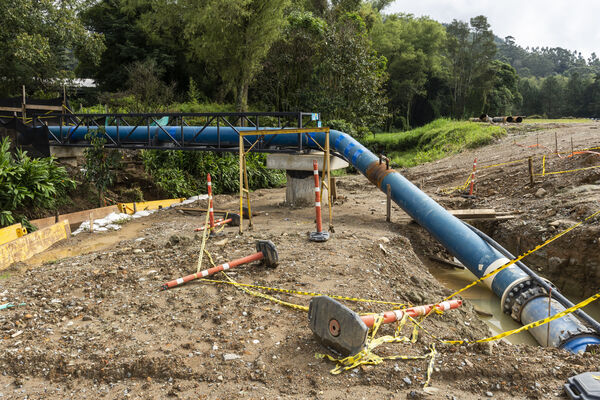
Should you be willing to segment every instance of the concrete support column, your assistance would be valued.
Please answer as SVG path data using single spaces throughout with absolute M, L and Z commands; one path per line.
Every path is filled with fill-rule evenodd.
M 267 154 L 267 168 L 272 169 L 279 169 L 286 170 L 287 179 L 286 196 L 285 204 L 298 207 L 315 207 L 315 190 L 314 179 L 313 160 L 317 160 L 319 164 L 319 169 L 322 170 L 323 153 L 314 151 L 309 154 Z M 346 168 L 349 164 L 345 161 L 333 155 L 330 159 L 330 170 Z M 328 205 L 328 194 L 327 189 L 323 186 L 323 192 L 321 196 L 321 202 L 322 206 Z M 320 182 L 322 182 L 323 176 L 320 170 Z
M 286 188 L 286 197 L 285 204 L 288 205 L 298 207 L 315 207 L 315 192 L 314 173 L 310 171 L 286 170 L 287 183 Z M 321 202 L 323 206 L 328 205 L 328 196 L 327 189 L 323 188 L 322 198 Z

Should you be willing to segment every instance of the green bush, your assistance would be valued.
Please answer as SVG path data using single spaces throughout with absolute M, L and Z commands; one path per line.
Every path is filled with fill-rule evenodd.
M 98 134 L 93 134 L 89 133 L 84 137 L 90 142 L 91 147 L 84 149 L 84 177 L 91 183 L 93 183 L 98 192 L 100 206 L 104 206 L 104 194 L 108 188 L 113 185 L 115 176 L 114 169 L 118 168 L 120 163 L 121 155 L 118 151 L 104 149 L 106 139 Z
M 375 152 L 387 154 L 398 166 L 408 167 L 436 160 L 461 151 L 467 148 L 475 148 L 491 143 L 494 139 L 506 135 L 506 129 L 496 126 L 444 119 L 439 119 L 421 127 L 410 131 L 393 133 L 382 133 L 364 139 L 364 144 Z
M 206 177 L 209 172 L 212 178 L 214 194 L 239 192 L 239 159 L 237 154 L 220 154 L 208 152 L 163 151 L 153 150 L 143 150 L 141 154 L 145 169 L 153 178 L 157 185 L 169 195 L 175 197 L 187 197 L 201 193 L 206 193 Z M 284 183 L 285 175 L 282 171 L 270 170 L 266 169 L 266 157 L 262 154 L 251 153 L 246 156 L 249 185 L 251 189 L 264 188 L 278 186 Z
M 55 209 L 65 198 L 68 191 L 74 189 L 76 185 L 74 181 L 69 178 L 65 169 L 57 164 L 53 158 L 30 158 L 25 151 L 17 149 L 14 156 L 10 153 L 10 139 L 5 137 L 0 142 L 0 211 L 0 226 L 5 226 L 15 223 L 21 216 L 15 215 L 17 211 L 26 208 L 34 208 Z

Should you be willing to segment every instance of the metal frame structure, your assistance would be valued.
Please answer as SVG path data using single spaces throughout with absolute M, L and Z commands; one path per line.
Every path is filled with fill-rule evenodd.
M 262 139 L 265 135 L 298 134 L 299 138 L 299 145 L 302 146 L 302 136 L 308 133 L 323 132 L 326 134 L 325 147 L 323 148 L 311 135 L 306 136 L 323 152 L 322 177 L 320 191 L 320 202 L 322 199 L 323 187 L 327 188 L 328 198 L 329 226 L 333 232 L 333 220 L 331 182 L 330 159 L 331 155 L 329 141 L 330 128 L 326 127 L 310 128 L 282 129 L 261 129 L 249 131 L 239 131 L 232 127 L 237 133 L 239 137 L 239 170 L 240 206 L 240 219 L 239 232 L 243 234 L 243 203 L 245 194 L 248 209 L 249 229 L 252 229 L 252 217 L 250 201 L 250 195 L 246 163 L 246 156 L 262 140 L 255 141 L 246 151 L 244 144 L 244 136 L 253 136 L 259 134 Z
M 148 113 L 126 114 L 41 114 L 32 116 L 32 126 L 43 126 L 56 125 L 60 127 L 60 134 L 49 133 L 51 146 L 79 147 L 91 147 L 90 141 L 73 138 L 73 132 L 78 128 L 82 127 L 98 129 L 107 141 L 105 148 L 138 149 L 163 149 L 226 152 L 238 152 L 236 147 L 222 145 L 220 141 L 220 127 L 226 127 L 238 131 L 235 126 L 245 126 L 257 131 L 265 128 L 276 129 L 302 129 L 311 124 L 313 113 L 303 112 L 249 112 L 247 113 Z M 294 153 L 306 151 L 302 141 L 302 133 L 298 132 L 298 141 L 296 146 L 281 149 L 270 147 L 270 140 L 262 141 L 253 147 L 253 151 L 267 153 Z M 209 126 L 217 128 L 217 144 L 201 143 L 202 132 Z M 168 138 L 168 143 L 160 145 L 150 131 L 158 132 L 156 128 Z M 192 140 L 186 139 L 182 129 L 197 126 Z M 109 135 L 101 129 L 106 126 L 116 127 L 116 137 Z M 171 135 L 165 127 L 179 126 L 180 134 Z M 132 140 L 131 135 L 145 131 L 145 140 Z M 126 134 L 119 132 L 121 127 L 132 127 Z M 160 118 L 168 117 L 170 123 L 161 123 Z M 246 142 L 243 147 L 248 147 L 253 144 Z

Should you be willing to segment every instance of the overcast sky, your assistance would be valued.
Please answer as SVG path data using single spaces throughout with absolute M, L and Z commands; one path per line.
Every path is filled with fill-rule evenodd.
M 479 15 L 485 15 L 494 33 L 501 38 L 509 35 L 515 37 L 516 43 L 524 47 L 548 46 L 580 51 L 586 59 L 593 52 L 600 56 L 600 1 L 594 0 L 501 0 L 397 0 L 384 10 L 385 13 L 409 13 L 419 16 L 426 15 L 439 22 L 451 22 L 454 18 L 468 22 L 470 18 Z

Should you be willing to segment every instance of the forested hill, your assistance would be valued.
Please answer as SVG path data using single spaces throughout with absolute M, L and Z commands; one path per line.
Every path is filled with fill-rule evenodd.
M 99 89 L 94 98 L 72 99 L 74 105 L 96 106 L 88 110 L 131 112 L 152 111 L 246 110 L 277 111 L 302 110 L 319 111 L 327 124 L 361 135 L 370 131 L 407 129 L 443 116 L 459 119 L 482 114 L 600 117 L 600 60 L 594 55 L 587 61 L 578 53 L 559 48 L 523 48 L 516 45 L 514 37 L 496 38 L 485 16 L 443 24 L 426 17 L 385 13 L 392 0 L 67 0 L 60 1 L 2 0 L 0 6 L 0 97 L 18 96 L 25 84 L 29 96 L 56 97 L 62 85 L 75 77 L 95 79 Z
M 545 47 L 523 48 L 515 43 L 515 37 L 509 36 L 503 39 L 495 35 L 494 40 L 498 50 L 496 57 L 497 59 L 508 63 L 513 66 L 520 77 L 531 77 L 544 78 L 555 74 L 564 75 L 569 75 L 573 73 L 584 74 L 595 74 L 600 73 L 600 60 L 594 52 L 587 60 L 582 56 L 581 52 L 573 51 L 559 47 Z

